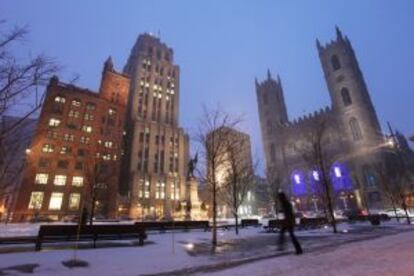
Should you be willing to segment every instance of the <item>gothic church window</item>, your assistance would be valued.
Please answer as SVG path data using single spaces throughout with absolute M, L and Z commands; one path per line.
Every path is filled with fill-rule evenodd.
M 331 58 L 331 63 L 334 71 L 335 71 L 341 68 L 341 65 L 337 56 L 335 55 L 334 54 Z
M 348 89 L 346 88 L 342 88 L 341 93 L 342 98 L 344 106 L 348 106 L 352 104 L 352 100 Z
M 362 134 L 360 126 L 356 118 L 351 118 L 349 123 L 351 131 L 353 138 L 354 141 L 357 141 L 362 139 Z

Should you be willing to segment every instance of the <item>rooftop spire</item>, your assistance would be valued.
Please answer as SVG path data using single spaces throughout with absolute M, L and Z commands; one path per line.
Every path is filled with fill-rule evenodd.
M 109 56 L 105 62 L 104 65 L 104 71 L 113 71 L 113 64 L 111 56 Z
M 269 81 L 271 78 L 271 76 L 270 69 L 267 70 L 267 75 Z
M 336 24 L 335 26 L 337 38 L 338 40 L 342 40 L 342 33 L 338 26 Z

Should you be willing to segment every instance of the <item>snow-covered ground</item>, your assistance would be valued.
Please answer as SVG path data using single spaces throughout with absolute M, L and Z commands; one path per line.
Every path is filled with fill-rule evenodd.
M 163 272 L 178 272 L 211 273 L 214 266 L 223 269 L 236 262 L 250 262 L 254 259 L 273 258 L 263 261 L 257 261 L 228 270 L 220 271 L 221 275 L 241 274 L 272 275 L 303 275 L 308 267 L 312 275 L 336 275 L 335 270 L 329 271 L 330 264 L 331 266 L 350 270 L 354 262 L 358 267 L 374 269 L 378 260 L 383 260 L 395 255 L 398 260 L 398 266 L 407 271 L 411 270 L 411 274 L 395 274 L 399 275 L 414 275 L 414 270 L 407 264 L 412 262 L 413 253 L 407 254 L 411 259 L 404 257 L 405 251 L 412 251 L 411 247 L 414 241 L 414 227 L 390 222 L 377 227 L 372 227 L 369 223 L 343 224 L 339 226 L 340 234 L 333 235 L 331 229 L 327 228 L 297 232 L 305 252 L 304 256 L 294 256 L 290 248 L 281 253 L 276 250 L 277 234 L 264 233 L 260 228 L 253 227 L 241 230 L 241 234 L 237 237 L 232 230 L 226 231 L 220 230 L 218 234 L 219 246 L 215 254 L 211 254 L 211 232 L 195 231 L 170 233 L 149 233 L 148 239 L 144 247 L 133 246 L 123 247 L 110 247 L 94 249 L 83 249 L 77 251 L 78 258 L 86 261 L 91 265 L 87 268 L 68 269 L 60 263 L 73 257 L 73 250 L 51 249 L 46 246 L 44 251 L 0 254 L 0 274 L 11 271 L 4 268 L 25 264 L 39 264 L 33 273 L 37 275 L 129 275 L 152 274 Z M 36 235 L 38 226 L 31 224 L 11 225 L 7 226 L 6 232 L 11 237 L 13 232 L 23 235 Z M 362 274 L 365 275 L 394 275 L 391 270 L 385 270 L 388 274 Z M 398 246 L 393 246 L 393 241 L 400 241 Z M 380 263 L 378 272 L 384 270 Z M 295 271 L 297 266 L 297 274 L 291 274 L 290 271 Z M 345 273 L 344 275 L 360 275 L 360 274 Z M 27 250 L 32 250 L 33 245 L 29 245 Z M 319 274 L 326 269 L 329 273 Z M 317 270 L 324 266 L 324 270 Z M 0 231 L 5 229 L 1 226 Z M 337 264 L 334 262 L 338 257 Z
M 414 232 L 408 232 L 399 234 L 362 242 L 348 244 L 335 249 L 331 248 L 314 252 L 310 252 L 301 256 L 291 255 L 259 261 L 214 273 L 208 272 L 209 275 L 285 275 L 293 276 L 297 275 L 316 276 L 342 275 L 387 276 L 410 276 L 414 275 L 414 252 L 413 248 L 414 240 Z

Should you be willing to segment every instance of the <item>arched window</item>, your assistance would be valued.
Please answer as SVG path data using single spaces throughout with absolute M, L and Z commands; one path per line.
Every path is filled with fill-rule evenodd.
M 275 162 L 275 145 L 273 144 L 271 144 L 270 153 L 271 162 Z
M 337 56 L 335 55 L 334 54 L 331 58 L 331 63 L 334 71 L 335 71 L 341 68 L 341 65 Z
M 356 118 L 351 118 L 349 123 L 351 131 L 351 132 L 353 136 L 354 141 L 357 141 L 362 139 L 362 134 L 360 126 Z
M 341 93 L 342 98 L 344 106 L 348 106 L 352 104 L 352 100 L 348 89 L 346 88 L 342 88 Z

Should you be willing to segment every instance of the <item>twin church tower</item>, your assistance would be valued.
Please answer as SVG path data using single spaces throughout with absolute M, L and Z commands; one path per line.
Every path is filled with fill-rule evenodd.
M 336 27 L 336 40 L 323 46 L 317 39 L 316 44 L 329 93 L 332 105 L 293 121 L 289 120 L 281 81 L 279 77 L 274 81 L 269 72 L 266 80 L 260 83 L 256 79 L 256 88 L 258 108 L 268 176 L 275 172 L 282 176 L 284 187 L 296 201 L 299 207 L 306 209 L 318 209 L 319 204 L 317 198 L 312 197 L 312 183 L 318 180 L 317 172 L 313 171 L 304 159 L 303 145 L 309 142 L 309 134 L 318 130 L 322 121 L 325 126 L 324 135 L 324 153 L 332 166 L 330 173 L 334 190 L 338 196 L 338 207 L 346 209 L 360 204 L 361 196 L 366 196 L 374 205 L 380 203 L 380 195 L 376 188 L 373 170 L 373 165 L 382 158 L 377 149 L 384 141 L 379 122 L 355 54 L 349 39 Z M 362 184 L 367 189 L 361 189 L 356 183 Z

